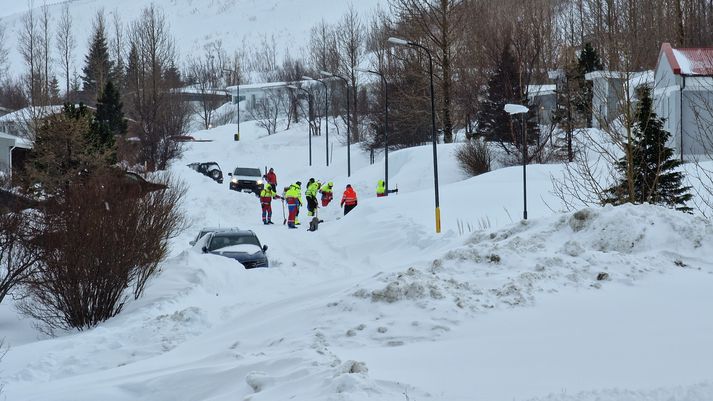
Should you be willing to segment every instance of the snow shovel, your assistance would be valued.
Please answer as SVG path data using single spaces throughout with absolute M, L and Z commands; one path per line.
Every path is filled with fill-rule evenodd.
M 287 221 L 285 214 L 285 204 L 284 199 L 285 198 L 281 199 L 282 207 L 283 221 L 283 225 L 286 225 Z

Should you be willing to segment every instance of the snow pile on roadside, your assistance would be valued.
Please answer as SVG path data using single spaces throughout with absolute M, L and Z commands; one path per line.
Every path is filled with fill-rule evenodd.
M 601 288 L 603 282 L 610 281 L 630 284 L 647 274 L 675 268 L 691 268 L 711 270 L 711 265 L 705 255 L 710 255 L 713 242 L 713 226 L 707 220 L 656 206 L 644 205 L 625 205 L 619 207 L 591 208 L 572 213 L 531 221 L 524 221 L 496 231 L 475 233 L 460 247 L 447 252 L 428 266 L 411 267 L 406 270 L 381 276 L 353 292 L 353 296 L 373 302 L 395 303 L 401 301 L 409 301 L 425 309 L 431 308 L 434 301 L 472 312 L 483 311 L 497 307 L 534 304 L 537 293 L 555 292 L 564 287 Z

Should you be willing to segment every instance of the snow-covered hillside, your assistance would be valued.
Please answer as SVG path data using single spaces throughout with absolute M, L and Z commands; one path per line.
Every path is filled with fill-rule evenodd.
M 191 144 L 183 158 L 170 168 L 189 188 L 184 207 L 192 222 L 190 229 L 172 242 L 172 254 L 141 300 L 129 304 L 122 314 L 90 331 L 40 339 L 6 304 L 0 310 L 0 327 L 11 348 L 0 366 L 0 378 L 7 400 L 172 400 L 411 400 L 686 401 L 713 399 L 713 295 L 713 227 L 708 220 L 653 206 L 606 207 L 561 214 L 547 208 L 557 204 L 550 191 L 549 173 L 558 173 L 559 166 L 529 167 L 530 220 L 521 222 L 521 168 L 504 169 L 466 180 L 457 169 L 451 146 L 439 145 L 444 233 L 435 235 L 430 147 L 407 149 L 390 154 L 391 182 L 400 192 L 387 198 L 375 198 L 376 180 L 383 176 L 383 159 L 370 166 L 367 155 L 352 147 L 352 177 L 346 178 L 346 148 L 337 141 L 331 166 L 325 167 L 325 137 L 314 137 L 314 167 L 308 167 L 307 134 L 304 125 L 266 138 L 251 122 L 241 126 L 241 142 L 232 141 L 235 125 L 198 132 L 193 136 L 214 141 Z M 335 181 L 337 203 L 346 183 L 355 185 L 360 199 L 356 209 L 344 218 L 335 202 L 319 212 L 325 221 L 315 233 L 283 227 L 281 205 L 274 202 L 276 226 L 261 225 L 259 201 L 252 195 L 233 192 L 184 166 L 193 161 L 218 161 L 226 174 L 236 166 L 275 167 L 279 186 L 311 177 Z M 228 258 L 201 254 L 187 245 L 200 227 L 219 225 L 253 229 L 268 247 L 271 268 L 248 270 Z M 457 229 L 459 222 L 470 223 L 472 232 Z
M 363 0 L 351 2 L 346 0 L 171 0 L 152 3 L 164 11 L 174 36 L 180 55 L 202 54 L 205 43 L 221 40 L 227 52 L 259 45 L 263 38 L 274 38 L 281 56 L 288 51 L 294 56 L 298 56 L 307 46 L 310 29 L 323 19 L 331 23 L 338 20 L 351 4 L 366 17 L 379 5 L 386 5 L 385 0 Z M 64 2 L 68 4 L 75 28 L 74 33 L 77 40 L 75 59 L 77 70 L 81 71 L 88 44 L 93 19 L 98 9 L 103 9 L 107 15 L 107 21 L 113 24 L 113 13 L 117 13 L 125 24 L 133 21 L 150 2 L 145 0 L 68 0 L 66 1 L 48 1 L 53 27 L 59 19 Z M 17 34 L 21 27 L 22 14 L 27 8 L 25 0 L 1 0 L 0 19 L 7 27 L 7 42 L 10 49 L 11 70 L 18 74 L 22 67 L 20 56 L 17 50 Z M 42 2 L 34 1 L 36 7 L 41 6 Z M 4 3 L 12 3 L 6 8 Z

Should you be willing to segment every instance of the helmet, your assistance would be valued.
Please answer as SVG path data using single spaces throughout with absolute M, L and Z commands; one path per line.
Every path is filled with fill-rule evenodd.
M 334 183 L 333 185 L 333 182 L 329 181 L 331 182 L 327 182 L 329 183 L 327 184 L 329 187 L 333 187 Z
M 272 186 L 268 183 L 266 183 L 264 187 L 265 189 L 270 190 L 272 189 Z
M 308 182 L 311 183 L 312 183 L 316 180 L 314 178 L 310 178 Z
M 298 187 L 301 187 L 301 183 L 302 182 L 298 181 L 294 184 Z

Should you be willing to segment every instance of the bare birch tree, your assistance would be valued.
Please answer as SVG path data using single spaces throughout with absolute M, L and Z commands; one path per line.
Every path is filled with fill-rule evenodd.
M 69 4 L 64 4 L 57 28 L 56 38 L 58 57 L 65 82 L 65 100 L 69 100 L 71 81 L 71 75 L 74 59 L 74 51 L 77 45 L 73 30 L 73 22 L 72 17 L 69 12 Z

